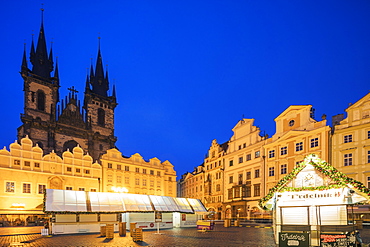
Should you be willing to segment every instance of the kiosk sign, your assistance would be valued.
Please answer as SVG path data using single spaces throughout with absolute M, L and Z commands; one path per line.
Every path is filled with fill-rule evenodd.
M 356 237 L 352 234 L 321 234 L 320 237 L 320 246 L 327 247 L 350 246 L 356 246 Z
M 155 212 L 155 222 L 162 222 L 162 212 L 156 211 Z
M 279 235 L 279 247 L 292 247 L 290 246 L 299 247 L 309 247 L 309 234 L 307 233 L 296 233 L 280 232 Z

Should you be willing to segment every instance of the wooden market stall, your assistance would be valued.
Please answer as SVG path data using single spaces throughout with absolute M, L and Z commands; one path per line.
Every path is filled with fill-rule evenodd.
M 126 222 L 126 228 L 129 229 L 130 223 L 136 223 L 136 227 L 144 229 L 171 228 L 175 225 L 174 222 L 178 218 L 173 216 L 179 214 L 186 215 L 180 218 L 183 225 L 196 227 L 196 214 L 201 214 L 207 211 L 201 201 L 197 199 L 187 198 L 178 198 L 163 196 L 121 193 L 95 192 L 47 189 L 45 194 L 44 205 L 44 212 L 50 216 L 50 222 L 49 226 L 52 234 L 66 234 L 86 232 L 100 232 L 100 227 L 109 224 L 114 224 L 114 231 L 118 231 L 120 222 Z M 186 220 L 190 220 L 191 224 L 185 224 Z M 160 214 L 160 219 L 155 216 Z
M 354 233 L 357 227 L 353 214 L 352 206 L 361 203 L 369 203 L 370 195 L 370 191 L 361 183 L 347 176 L 313 154 L 306 156 L 303 162 L 297 164 L 291 172 L 277 183 L 259 203 L 260 207 L 266 210 L 273 210 L 273 225 L 276 243 L 280 246 L 336 246 L 337 243 L 341 242 L 342 246 L 350 246 L 355 240 Z

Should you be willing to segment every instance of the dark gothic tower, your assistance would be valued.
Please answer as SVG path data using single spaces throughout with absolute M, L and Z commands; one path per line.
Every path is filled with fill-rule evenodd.
M 117 139 L 114 135 L 114 111 L 117 104 L 115 92 L 115 88 L 113 85 L 112 95 L 108 95 L 109 86 L 108 71 L 104 74 L 103 63 L 100 48 L 100 39 L 99 42 L 98 53 L 95 70 L 91 64 L 90 75 L 87 77 L 86 82 L 84 104 L 84 108 L 86 116 L 87 128 L 93 133 L 89 138 L 89 153 L 95 158 L 100 157 L 107 149 L 115 147 L 115 143 Z
M 52 50 L 51 48 L 48 55 L 44 31 L 43 16 L 43 8 L 42 10 L 41 26 L 36 47 L 35 49 L 33 38 L 32 40 L 30 56 L 30 61 L 32 65 L 32 69 L 28 68 L 26 56 L 26 47 L 24 51 L 21 69 L 21 75 L 24 81 L 24 112 L 21 116 L 22 125 L 18 129 L 18 140 L 27 135 L 36 143 L 43 148 L 45 152 L 53 150 L 55 148 L 54 129 L 56 118 L 56 106 L 59 100 L 59 88 L 58 67 L 55 68 L 54 77 L 50 76 L 54 69 Z

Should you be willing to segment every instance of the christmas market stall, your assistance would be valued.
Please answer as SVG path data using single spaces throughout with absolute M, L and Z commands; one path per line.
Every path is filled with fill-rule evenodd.
M 129 229 L 131 223 L 135 223 L 137 228 L 148 229 L 166 228 L 190 226 L 196 228 L 196 222 L 207 210 L 199 199 L 183 198 L 178 198 L 162 196 L 121 193 L 79 191 L 47 189 L 45 194 L 44 203 L 44 213 L 50 216 L 49 227 L 51 234 L 66 234 L 88 232 L 99 232 L 102 226 L 114 224 L 114 231 L 118 231 L 121 223 L 125 223 L 125 228 Z
M 280 246 L 354 246 L 355 238 L 355 232 L 358 226 L 353 215 L 353 205 L 369 203 L 370 195 L 370 191 L 361 183 L 351 178 L 340 172 L 335 168 L 312 153 L 306 157 L 303 162 L 296 165 L 291 172 L 282 179 L 272 188 L 266 196 L 259 201 L 259 206 L 266 210 L 273 210 L 273 225 L 276 243 Z

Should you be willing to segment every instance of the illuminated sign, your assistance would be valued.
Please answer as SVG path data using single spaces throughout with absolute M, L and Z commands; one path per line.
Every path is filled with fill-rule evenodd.
M 11 206 L 11 208 L 14 208 L 21 209 L 25 207 L 25 204 L 23 203 L 13 203 Z

